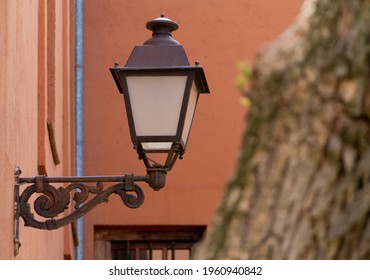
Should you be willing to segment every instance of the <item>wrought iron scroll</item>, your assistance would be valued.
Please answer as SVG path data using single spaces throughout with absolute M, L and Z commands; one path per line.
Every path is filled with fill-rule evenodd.
M 19 184 L 32 183 L 20 194 L 16 195 L 16 219 L 22 217 L 26 226 L 42 229 L 50 230 L 57 229 L 70 223 L 81 217 L 98 205 L 103 202 L 107 202 L 110 195 L 115 194 L 119 195 L 126 206 L 130 208 L 137 208 L 144 202 L 144 191 L 133 181 L 147 181 L 147 177 L 129 175 L 108 177 L 51 177 L 37 176 L 34 178 L 17 178 L 16 186 L 19 190 Z M 71 197 L 75 201 L 73 210 L 69 213 L 65 212 L 71 201 Z M 50 183 L 69 183 L 65 188 L 61 187 L 57 188 Z M 105 188 L 102 182 L 116 182 L 121 182 Z M 85 183 L 93 181 L 97 185 L 90 185 Z M 90 198 L 91 195 L 95 195 L 94 197 Z M 80 179 L 85 182 L 79 182 Z M 32 198 L 35 198 L 31 204 Z
M 15 172 L 14 201 L 14 256 L 18 254 L 21 245 L 19 239 L 19 225 L 20 217 L 24 220 L 25 226 L 47 230 L 53 230 L 69 224 L 81 217 L 98 205 L 103 202 L 108 202 L 108 199 L 111 194 L 117 194 L 122 200 L 125 205 L 130 208 L 138 208 L 144 201 L 144 191 L 134 182 L 145 182 L 156 191 L 164 186 L 167 172 L 179 154 L 172 148 L 171 156 L 171 160 L 167 160 L 166 166 L 155 165 L 147 169 L 147 175 L 143 176 L 135 176 L 132 174 L 127 174 L 123 176 L 94 176 L 68 177 L 54 177 L 40 176 L 25 178 L 20 176 L 22 171 L 17 167 Z M 71 202 L 71 197 L 74 201 L 74 209 L 67 211 Z M 117 184 L 106 187 L 102 184 L 108 182 L 112 182 Z M 66 187 L 55 187 L 54 183 L 66 184 Z M 26 185 L 26 188 L 21 192 L 22 185 Z

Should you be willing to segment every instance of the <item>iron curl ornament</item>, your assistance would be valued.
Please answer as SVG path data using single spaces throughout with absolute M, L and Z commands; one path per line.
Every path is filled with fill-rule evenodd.
M 14 241 L 15 245 L 15 255 L 17 255 L 20 247 L 19 238 L 19 224 L 20 216 L 24 221 L 24 225 L 30 227 L 46 230 L 54 230 L 69 224 L 81 217 L 101 203 L 108 202 L 110 195 L 115 194 L 121 198 L 124 205 L 130 208 L 138 208 L 144 203 L 144 191 L 134 182 L 144 182 L 154 189 L 159 190 L 165 183 L 165 179 L 167 172 L 164 168 L 159 167 L 148 170 L 148 174 L 144 176 L 136 176 L 132 174 L 128 174 L 120 176 L 85 176 L 79 177 L 75 176 L 53 177 L 42 176 L 28 177 L 20 177 L 22 171 L 17 167 L 15 174 L 15 209 L 14 213 L 15 219 Z M 20 187 L 26 184 L 26 187 L 20 195 Z M 105 188 L 103 183 L 116 183 Z M 64 184 L 65 188 L 61 186 L 57 187 L 53 184 Z M 69 207 L 73 199 L 74 207 Z

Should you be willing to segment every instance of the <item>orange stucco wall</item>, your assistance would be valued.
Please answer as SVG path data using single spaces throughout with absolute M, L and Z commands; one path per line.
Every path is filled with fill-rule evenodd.
M 135 44 L 141 44 L 152 35 L 145 27 L 147 21 L 157 17 L 163 12 L 168 17 L 178 22 L 180 27 L 172 36 L 184 46 L 191 63 L 198 59 L 204 68 L 212 95 L 201 95 L 184 160 L 176 162 L 173 170 L 168 174 L 166 187 L 157 193 L 144 185 L 146 200 L 139 209 L 133 210 L 124 207 L 120 199 L 116 197 L 111 198 L 109 204 L 101 205 L 86 216 L 86 257 L 92 259 L 94 252 L 94 225 L 208 225 L 211 221 L 225 185 L 230 177 L 237 158 L 242 133 L 245 127 L 246 108 L 240 105 L 240 95 L 235 86 L 235 79 L 238 73 L 236 65 L 238 61 L 252 61 L 258 49 L 278 36 L 295 18 L 303 1 L 291 0 L 262 0 L 258 1 L 248 0 L 223 1 L 219 0 L 190 0 L 184 1 L 162 0 L 158 1 L 144 0 L 112 0 L 107 1 L 91 0 L 85 2 L 85 142 L 85 174 L 90 175 L 98 175 L 132 173 L 139 175 L 145 174 L 144 166 L 132 148 L 123 101 L 107 68 L 117 61 L 124 65 Z
M 1 125 L 0 144 L 0 194 L 0 259 L 63 259 L 65 254 L 73 256 L 73 246 L 70 226 L 51 232 L 24 227 L 21 219 L 19 233 L 21 245 L 19 253 L 15 258 L 13 252 L 13 240 L 14 222 L 13 218 L 14 194 L 14 173 L 16 165 L 21 168 L 23 177 L 32 177 L 36 175 L 42 170 L 46 170 L 48 175 L 69 175 L 71 170 L 71 107 L 71 103 L 70 36 L 70 1 L 52 1 L 42 0 L 24 1 L 0 0 L 0 121 Z M 56 145 L 61 163 L 56 165 L 53 159 L 46 125 L 49 120 L 54 124 Z M 26 186 L 20 186 L 22 191 Z

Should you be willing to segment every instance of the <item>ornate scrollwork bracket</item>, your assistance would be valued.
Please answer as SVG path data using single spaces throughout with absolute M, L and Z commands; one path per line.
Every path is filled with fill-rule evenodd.
M 55 177 L 39 176 L 28 178 L 24 178 L 20 177 L 21 171 L 18 167 L 15 173 L 15 198 L 14 217 L 15 221 L 14 238 L 14 254 L 17 255 L 20 247 L 19 236 L 19 218 L 21 217 L 24 221 L 24 225 L 38 229 L 53 230 L 69 224 L 81 217 L 98 205 L 103 202 L 108 202 L 109 195 L 114 194 L 119 195 L 125 205 L 130 208 L 138 208 L 144 201 L 144 191 L 134 182 L 145 182 L 155 189 L 156 183 L 164 184 L 165 180 L 165 173 L 160 167 L 158 170 L 151 171 L 145 176 L 135 176 L 132 174 L 128 174 L 121 176 L 97 176 L 67 177 Z M 60 183 L 65 185 L 65 187 L 55 187 L 54 183 Z M 69 206 L 73 198 L 75 207 L 71 210 Z M 103 186 L 107 182 L 113 182 L 114 184 L 108 187 Z M 20 195 L 20 188 L 23 185 L 27 186 Z

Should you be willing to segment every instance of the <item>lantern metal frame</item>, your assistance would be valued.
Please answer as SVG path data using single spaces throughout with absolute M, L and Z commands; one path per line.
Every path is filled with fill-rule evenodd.
M 184 142 L 182 138 L 187 110 L 192 87 L 194 83 L 198 92 L 197 100 L 199 97 L 199 93 L 207 93 L 209 92 L 207 84 L 204 82 L 205 76 L 203 71 L 203 67 L 198 66 L 163 68 L 140 68 L 116 67 L 110 68 L 112 74 L 120 91 L 124 96 L 129 127 L 132 141 L 135 149 L 136 149 L 140 159 L 143 159 L 146 167 L 151 168 L 152 166 L 149 161 L 146 153 L 169 153 L 166 162 L 162 167 L 168 171 L 170 171 L 173 166 L 174 162 L 178 156 L 182 158 L 186 149 L 187 141 Z M 181 107 L 181 112 L 179 118 L 177 130 L 175 135 L 147 136 L 138 136 L 136 133 L 131 104 L 128 93 L 127 82 L 119 82 L 125 80 L 126 76 L 187 76 L 186 85 L 184 91 L 184 95 Z M 145 151 L 142 145 L 143 142 L 172 142 L 171 148 L 167 150 L 161 150 Z
M 21 177 L 21 170 L 18 166 L 15 171 L 14 198 L 14 255 L 18 254 L 20 246 L 19 235 L 19 222 L 22 217 L 25 226 L 46 230 L 54 230 L 72 223 L 103 202 L 108 202 L 110 194 L 118 194 L 126 207 L 137 208 L 144 202 L 144 192 L 135 182 L 146 182 L 153 190 L 159 190 L 165 186 L 167 172 L 171 170 L 177 159 L 182 157 L 187 146 L 181 139 L 191 87 L 195 84 L 198 93 L 197 100 L 200 93 L 210 93 L 203 69 L 197 61 L 196 66 L 190 66 L 182 46 L 172 38 L 171 32 L 178 28 L 178 23 L 166 18 L 162 13 L 161 17 L 148 22 L 146 27 L 153 31 L 153 36 L 142 45 L 135 47 L 124 68 L 119 67 L 117 63 L 110 70 L 120 93 L 124 93 L 132 141 L 140 159 L 142 159 L 146 167 L 147 174 L 142 176 L 136 176 L 132 174 L 127 174 L 119 176 L 70 176 L 52 177 L 41 175 L 33 177 Z M 158 136 L 152 137 L 135 135 L 134 123 L 126 85 L 124 81 L 126 75 L 172 75 L 180 74 L 187 77 L 185 90 L 177 132 L 175 136 Z M 171 149 L 156 151 L 162 153 L 168 153 L 164 164 L 153 163 L 142 144 L 146 141 L 172 141 Z M 72 198 L 75 202 L 73 210 L 69 208 Z M 55 187 L 55 183 L 63 184 L 63 187 Z M 115 183 L 107 187 L 102 183 Z M 21 189 L 23 185 L 27 186 L 22 192 Z M 59 217 L 60 213 L 65 215 Z
M 178 24 L 162 15 L 146 24 L 147 28 L 152 31 L 152 37 L 141 45 L 135 46 L 124 67 L 119 67 L 118 63 L 109 69 L 116 83 L 119 92 L 123 94 L 124 98 L 131 137 L 134 147 L 137 151 L 139 158 L 143 160 L 147 168 L 151 168 L 156 167 L 166 171 L 170 171 L 177 158 L 182 158 L 185 152 L 194 114 L 191 117 L 189 132 L 187 138 L 184 143 L 182 136 L 187 115 L 188 105 L 192 88 L 195 84 L 197 94 L 194 111 L 195 112 L 199 96 L 199 94 L 210 93 L 203 68 L 197 60 L 195 66 L 191 66 L 184 49 L 180 43 L 172 38 L 172 32 L 178 29 Z M 171 135 L 149 135 L 141 136 L 137 135 L 135 125 L 132 109 L 128 85 L 127 78 L 134 76 L 140 77 L 163 76 L 187 76 L 184 92 L 176 133 Z M 160 142 L 173 143 L 169 149 L 148 151 L 144 149 L 142 143 L 145 142 L 156 143 Z M 167 153 L 167 158 L 164 164 L 159 164 L 155 162 L 151 164 L 147 153 Z

